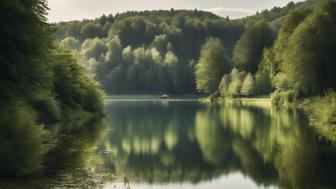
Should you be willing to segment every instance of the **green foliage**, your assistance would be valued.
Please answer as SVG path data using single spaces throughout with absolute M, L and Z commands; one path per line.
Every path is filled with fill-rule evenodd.
M 288 106 L 296 100 L 298 95 L 297 94 L 295 91 L 291 90 L 286 90 L 288 91 L 274 91 L 276 92 L 272 93 L 271 98 L 272 104 L 281 106 L 282 105 Z
M 275 61 L 275 54 L 272 47 L 267 49 L 264 49 L 264 51 L 262 61 L 255 76 L 256 78 L 256 85 L 259 96 L 261 94 L 268 94 L 273 91 L 272 82 L 273 81 L 275 76 L 278 71 L 277 64 Z
M 73 37 L 67 37 L 61 41 L 59 45 L 61 48 L 69 50 L 74 50 L 79 51 L 81 49 L 81 45 L 80 41 L 76 39 Z
M 335 12 L 336 4 L 336 0 L 329 0 L 324 2 L 320 1 L 314 3 L 307 1 L 306 5 L 293 11 L 284 19 L 277 39 L 272 48 L 268 48 L 264 50 L 262 62 L 259 66 L 258 72 L 256 74 L 256 83 L 259 93 L 263 93 L 271 90 L 270 83 L 277 89 L 271 96 L 273 104 L 280 105 L 289 105 L 299 97 L 317 94 L 323 94 L 325 90 L 336 88 L 335 82 L 336 78 L 335 65 L 336 56 L 335 49 L 336 40 L 335 35 L 336 29 L 333 24 L 336 20 L 336 16 Z M 308 10 L 306 7 L 310 7 Z
M 251 96 L 255 94 L 256 89 L 255 84 L 255 80 L 251 73 L 248 73 L 245 78 L 242 84 L 241 93 L 244 96 Z
M 336 39 L 335 35 L 336 29 L 333 25 L 336 21 L 336 15 L 335 11 L 336 5 L 336 1 L 331 0 L 320 9 L 316 11 L 313 15 L 305 19 L 297 28 L 291 37 L 289 43 L 292 47 L 288 55 L 284 60 L 283 65 L 282 63 L 283 70 L 286 70 L 289 80 L 292 85 L 291 87 L 302 92 L 302 93 L 307 94 L 322 93 L 324 90 L 336 87 L 335 80 L 336 82 L 336 68 L 334 62 L 336 59 L 336 53 L 335 49 Z
M 246 74 L 246 72 L 244 71 L 240 71 L 236 68 L 233 68 L 230 74 L 224 74 L 224 75 L 218 88 L 221 97 L 233 97 L 250 96 L 254 96 L 256 93 L 256 84 L 254 76 L 250 73 Z
M 258 71 L 256 74 L 255 79 L 256 91 L 255 91 L 258 95 L 269 94 L 273 91 L 273 87 L 272 87 L 270 78 L 269 74 L 265 71 Z
M 330 62 L 336 61 L 334 47 L 336 43 L 336 39 L 334 34 L 336 31 L 332 24 L 336 19 L 335 10 L 336 5 L 335 1 L 331 0 L 326 2 L 323 6 L 313 11 L 304 9 L 293 12 L 287 17 L 283 25 L 278 38 L 273 48 L 274 56 L 271 66 L 276 67 L 271 75 L 276 75 L 271 79 L 277 89 L 282 90 L 288 90 L 292 89 L 299 92 L 301 94 L 307 95 L 321 93 L 325 90 L 331 88 L 335 88 L 335 66 Z
M 44 154 L 42 146 L 43 142 L 43 138 L 44 131 L 42 126 L 36 123 L 36 118 L 35 111 L 27 105 L 21 102 L 14 102 L 10 103 L 2 104 L 0 111 L 0 155 L 0 176 L 27 176 L 42 170 L 42 158 Z
M 59 104 L 59 103 L 56 99 L 49 97 L 43 97 L 45 96 L 42 97 L 37 99 L 33 101 L 32 106 L 37 112 L 38 116 L 38 120 L 37 121 L 41 123 L 48 124 L 56 123 L 60 121 L 61 121 L 61 110 Z
M 60 103 L 63 110 L 83 110 L 91 112 L 96 113 L 102 110 L 102 106 L 101 99 L 102 94 L 97 83 L 93 81 L 91 77 L 87 73 L 85 69 L 79 65 L 73 55 L 68 52 L 60 50 L 57 50 L 54 55 L 54 59 L 53 64 L 55 77 L 54 80 L 54 89 L 56 94 L 56 98 Z
M 229 59 L 226 55 L 225 49 L 220 40 L 213 38 L 208 38 L 205 43 L 202 47 L 201 54 L 198 62 L 195 68 L 196 82 L 198 91 L 202 92 L 211 93 L 215 91 L 220 82 L 221 78 L 223 74 L 228 72 L 230 68 L 230 63 Z
M 93 114 L 100 114 L 102 110 L 101 93 L 97 84 L 75 60 L 70 53 L 56 50 L 53 41 L 53 29 L 46 21 L 47 9 L 46 0 L 26 1 L 22 0 L 0 1 L 0 18 L 5 19 L 6 27 L 0 27 L 0 45 L 2 49 L 0 53 L 0 101 L 1 105 L 0 112 L 0 175 L 13 177 L 20 176 L 31 176 L 42 170 L 42 166 L 44 155 L 51 148 L 47 145 L 51 140 L 44 135 L 48 133 L 44 128 L 50 126 L 64 126 L 63 121 L 67 118 L 72 116 L 77 112 L 84 112 L 88 115 Z M 73 38 L 67 38 L 62 41 L 61 46 L 70 49 L 79 49 L 79 41 Z
M 241 70 L 245 70 L 254 74 L 256 72 L 261 61 L 264 48 L 270 47 L 277 36 L 275 32 L 266 22 L 262 22 L 249 27 L 248 27 L 239 40 L 235 46 L 233 56 L 233 62 L 235 66 Z
M 243 24 L 239 21 L 231 21 L 202 11 L 174 10 L 168 11 L 156 11 L 128 12 L 113 16 L 104 16 L 98 19 L 92 20 L 84 20 L 80 22 L 75 21 L 57 24 L 57 32 L 56 37 L 57 41 L 62 41 L 62 45 L 65 43 L 63 39 L 67 37 L 73 37 L 80 40 L 82 47 L 78 52 L 82 55 L 81 63 L 93 74 L 104 90 L 107 94 L 124 93 L 196 93 L 195 74 L 194 75 L 195 64 L 188 64 L 199 57 L 200 53 L 201 47 L 207 37 L 212 37 L 219 38 L 223 43 L 226 48 L 225 56 L 230 57 L 233 47 L 243 31 Z M 93 27 L 102 27 L 89 37 L 84 36 L 82 31 L 88 26 Z M 176 62 L 167 64 L 167 60 L 175 56 Z M 99 39 L 99 47 L 92 41 L 98 41 L 97 36 Z M 103 35 L 108 37 L 100 37 L 100 31 L 104 31 Z M 108 47 L 108 51 L 103 47 L 102 42 Z
M 229 86 L 231 81 L 231 78 L 229 74 L 224 74 L 224 75 L 221 80 L 219 87 L 219 91 L 221 95 L 221 97 L 223 97 L 227 96 L 228 90 L 229 90 Z
M 234 97 L 239 97 L 241 94 L 241 89 L 243 80 L 245 76 L 245 73 L 243 72 L 239 72 L 238 69 L 234 68 L 231 72 L 230 74 L 231 78 L 231 82 L 229 86 L 228 91 L 229 96 Z
M 109 50 L 108 48 L 102 40 L 98 38 L 93 38 L 95 39 L 88 39 L 83 42 L 82 47 L 81 53 L 85 56 L 89 58 L 94 58 L 97 60 L 98 60 Z
M 336 124 L 336 93 L 331 91 L 328 91 L 324 96 L 316 97 L 311 98 L 313 99 L 308 99 L 304 101 L 302 105 L 304 109 L 308 112 L 309 117 L 313 125 L 325 127 L 326 126 L 335 126 Z
M 87 23 L 82 26 L 80 31 L 82 39 L 83 40 L 90 38 L 102 38 L 106 37 L 105 32 L 104 34 L 104 29 L 99 25 L 101 24 L 92 23 L 88 22 L 90 23 Z
M 51 89 L 52 82 L 51 77 L 52 73 L 49 68 L 50 64 L 49 57 L 49 50 L 52 45 L 51 27 L 45 22 L 46 10 L 45 11 L 46 2 L 43 0 L 39 0 L 24 2 L 21 0 L 15 0 L 11 1 L 0 1 L 0 16 L 6 24 L 6 27 L 1 27 L 0 42 L 1 45 L 0 58 L 1 67 L 0 72 L 0 103 L 10 100 L 13 96 L 20 98 L 32 99 L 36 94 L 43 93 Z
M 159 35 L 155 36 L 154 40 L 152 41 L 151 46 L 155 47 L 160 53 L 162 53 L 166 52 L 168 48 L 169 40 L 166 34 L 162 34 L 164 35 Z M 170 45 L 172 46 L 171 42 Z M 171 50 L 173 49 L 168 49 Z
M 291 36 L 303 20 L 312 13 L 310 9 L 319 10 L 324 0 L 309 0 L 298 3 L 289 3 L 284 7 L 275 7 L 270 10 L 265 10 L 253 16 L 236 20 L 221 18 L 211 13 L 195 10 L 179 10 L 131 11 L 120 14 L 105 16 L 92 20 L 62 22 L 57 24 L 56 39 L 64 45 L 69 40 L 61 41 L 67 37 L 73 37 L 84 43 L 78 51 L 83 56 L 81 63 L 92 73 L 108 94 L 121 93 L 197 93 L 197 84 L 194 72 L 196 64 L 188 64 L 193 60 L 197 60 L 200 55 L 202 46 L 206 38 L 210 37 L 220 39 L 226 49 L 225 56 L 232 58 L 235 67 L 241 71 L 251 73 L 256 79 L 257 94 L 267 94 L 273 91 L 273 87 L 285 90 L 293 88 L 291 79 L 282 73 L 286 66 L 281 66 L 285 60 L 295 60 L 289 57 L 291 52 L 298 62 L 305 62 L 305 58 L 295 57 L 296 53 L 292 50 L 298 43 L 289 44 Z M 163 63 L 167 52 L 173 52 L 179 62 L 169 66 Z M 149 54 L 154 48 L 159 52 L 154 63 Z M 271 49 L 278 30 L 280 30 L 278 39 Z M 97 41 L 99 37 L 99 47 L 91 41 Z M 217 87 L 210 86 L 211 90 Z M 108 47 L 107 51 L 104 46 Z

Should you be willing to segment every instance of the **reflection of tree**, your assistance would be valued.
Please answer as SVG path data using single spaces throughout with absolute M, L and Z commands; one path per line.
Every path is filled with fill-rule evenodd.
M 272 184 L 287 188 L 313 188 L 319 186 L 332 186 L 335 182 L 325 177 L 326 183 L 318 182 L 328 166 L 319 166 L 321 157 L 316 156 L 323 150 L 317 147 L 318 143 L 314 140 L 315 136 L 309 128 L 305 127 L 305 121 L 300 112 L 293 110 L 281 110 L 268 107 L 249 106 L 241 104 L 229 104 L 218 107 L 208 107 L 194 103 L 187 104 L 171 103 L 167 106 L 142 103 L 128 105 L 115 103 L 108 113 L 109 124 L 113 131 L 109 132 L 108 139 L 100 148 L 100 150 L 114 151 L 102 156 L 105 162 L 104 166 L 107 167 L 117 175 L 127 175 L 131 181 L 164 182 L 190 181 L 195 182 L 212 178 L 235 171 L 239 171 L 251 178 L 258 184 L 267 186 Z M 326 159 L 332 155 L 328 147 L 324 147 L 323 152 Z
M 216 112 L 209 110 L 210 111 L 197 112 L 195 120 L 195 130 L 197 141 L 200 147 L 203 156 L 205 160 L 209 163 L 216 165 L 223 163 L 223 161 L 230 153 L 229 151 L 231 147 L 230 140 L 230 136 L 228 136 L 218 124 L 218 120 L 216 120 L 216 117 L 210 116 Z
M 275 179 L 276 174 L 274 168 L 271 164 L 265 163 L 263 160 L 254 148 L 243 140 L 242 140 L 237 139 L 233 141 L 233 149 L 234 153 L 240 161 L 241 167 L 241 171 L 245 173 L 249 176 L 254 179 L 254 181 L 258 183 L 271 184 Z
M 102 145 L 101 150 L 114 149 L 116 153 L 104 154 L 105 163 L 110 167 L 119 175 L 126 175 L 132 180 L 145 180 L 149 182 L 166 182 L 174 180 L 189 180 L 193 182 L 197 182 L 203 178 L 209 178 L 212 176 L 208 173 L 214 172 L 214 168 L 202 159 L 198 146 L 195 140 L 195 132 L 193 127 L 195 114 L 197 110 L 204 106 L 193 103 L 180 104 L 182 103 L 171 103 L 168 105 L 141 103 L 129 105 L 125 104 L 120 105 L 116 102 L 107 117 L 113 131 L 109 133 L 108 140 Z
M 91 186 L 98 186 L 99 184 L 95 178 L 100 176 L 103 159 L 95 153 L 95 148 L 101 141 L 104 137 L 106 131 L 102 117 L 92 117 L 82 122 L 80 127 L 76 126 L 71 135 L 65 135 L 58 141 L 56 146 L 51 151 L 46 154 L 45 163 L 44 163 L 47 169 L 46 173 L 48 176 L 45 183 L 47 188 L 54 186 L 66 185 L 70 186 L 83 187 L 88 185 Z
M 97 177 L 100 177 L 103 159 L 95 153 L 95 146 L 100 143 L 105 133 L 104 125 L 101 116 L 92 116 L 89 118 L 84 118 L 75 125 L 68 124 L 64 125 L 59 125 L 61 129 L 49 131 L 52 133 L 58 132 L 59 138 L 47 153 L 42 156 L 43 160 L 42 164 L 44 169 L 43 173 L 33 178 L 26 179 L 18 184 L 16 179 L 14 183 L 10 182 L 0 182 L 0 188 L 11 188 L 15 189 L 28 188 L 54 188 L 55 186 L 59 187 L 82 188 L 99 186 L 100 182 L 97 182 Z M 30 151 L 42 150 L 39 148 L 35 149 L 31 146 L 26 150 L 18 148 L 23 155 L 21 158 L 31 159 L 36 159 L 35 154 L 29 153 L 25 154 L 27 150 Z M 16 140 L 26 147 L 30 144 L 29 139 L 21 138 Z M 36 139 L 29 135 L 30 140 Z M 28 132 L 33 128 L 27 128 Z M 16 136 L 25 136 L 21 134 Z M 31 130 L 35 132 L 39 130 Z
M 297 120 L 301 117 L 293 112 L 292 114 L 288 112 L 279 111 L 273 114 L 273 118 L 277 123 L 281 122 L 282 130 L 278 131 L 278 137 L 276 138 L 276 142 L 278 145 L 280 150 L 278 151 L 277 155 L 274 159 L 274 163 L 279 173 L 279 179 L 281 183 L 287 187 L 292 188 L 307 188 L 314 187 L 312 182 L 315 176 L 314 166 L 317 166 L 317 159 L 316 155 L 318 147 L 314 141 L 314 137 L 307 129 L 300 126 Z
M 167 148 L 170 150 L 172 150 L 176 145 L 178 141 L 178 138 L 176 128 L 176 124 L 172 124 L 170 125 L 169 125 L 165 132 L 164 136 L 164 140 Z
M 305 120 L 299 111 L 291 110 L 281 110 L 270 108 L 261 108 L 230 105 L 222 107 L 221 114 L 223 125 L 236 135 L 235 139 L 232 143 L 234 152 L 241 163 L 241 171 L 245 172 L 258 183 L 269 183 L 277 180 L 277 183 L 288 188 L 305 188 L 316 187 L 313 185 L 322 183 L 312 183 L 317 180 L 313 178 L 317 176 L 314 170 L 318 166 L 316 156 L 318 147 L 316 145 L 314 137 L 309 128 L 305 127 Z

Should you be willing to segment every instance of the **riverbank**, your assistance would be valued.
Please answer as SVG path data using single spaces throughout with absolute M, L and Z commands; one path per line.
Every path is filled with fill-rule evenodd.
M 314 127 L 319 134 L 322 138 L 326 138 L 336 144 L 336 92 L 330 92 L 323 96 L 317 96 L 300 99 L 284 107 L 289 108 L 298 108 L 303 110 L 307 116 L 309 120 L 310 126 Z M 201 99 L 202 102 L 210 104 L 230 104 L 239 103 L 243 105 L 256 106 L 261 107 L 265 107 L 274 106 L 270 97 L 264 97 L 244 98 L 228 98 L 224 99 L 220 98 L 207 98 Z
M 334 92 L 330 92 L 323 96 L 318 96 L 306 98 L 295 103 L 294 104 L 298 107 L 304 110 L 309 119 L 310 123 L 310 125 L 315 127 L 318 133 L 322 136 L 330 140 L 334 143 L 336 143 L 336 93 Z
M 268 108 L 273 105 L 269 97 L 261 96 L 263 97 L 247 98 L 224 98 L 226 99 L 220 98 L 204 98 L 199 100 L 202 102 L 208 104 L 218 104 L 222 105 L 227 104 L 238 104 L 252 106 L 264 107 L 268 107 Z

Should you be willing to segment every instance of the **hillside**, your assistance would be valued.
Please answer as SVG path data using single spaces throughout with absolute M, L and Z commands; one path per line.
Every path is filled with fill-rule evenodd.
M 292 11 L 299 8 L 316 6 L 320 1 L 311 1 L 299 3 L 290 3 L 282 8 L 276 7 L 270 10 L 263 11 L 253 16 L 235 20 L 220 17 L 208 12 L 196 10 L 166 10 L 136 12 L 136 11 L 113 15 L 103 16 L 93 20 L 62 22 L 57 24 L 56 40 L 64 49 L 76 50 L 83 66 L 89 70 L 101 84 L 103 89 L 109 94 L 159 93 L 165 93 L 184 94 L 197 93 L 195 81 L 195 65 L 199 58 L 202 46 L 207 38 L 218 38 L 224 47 L 223 53 L 231 60 L 233 56 L 235 46 L 242 35 L 250 28 L 261 37 L 266 39 L 255 45 L 256 50 L 255 55 L 256 63 L 248 72 L 254 72 L 260 63 L 263 49 L 271 46 L 279 29 L 285 17 Z M 233 59 L 230 65 L 236 67 Z M 258 39 L 257 35 L 252 37 Z

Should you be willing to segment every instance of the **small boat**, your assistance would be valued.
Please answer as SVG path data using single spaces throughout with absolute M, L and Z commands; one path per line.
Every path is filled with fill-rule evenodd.
M 164 94 L 160 96 L 160 99 L 168 99 L 170 97 L 166 94 Z

